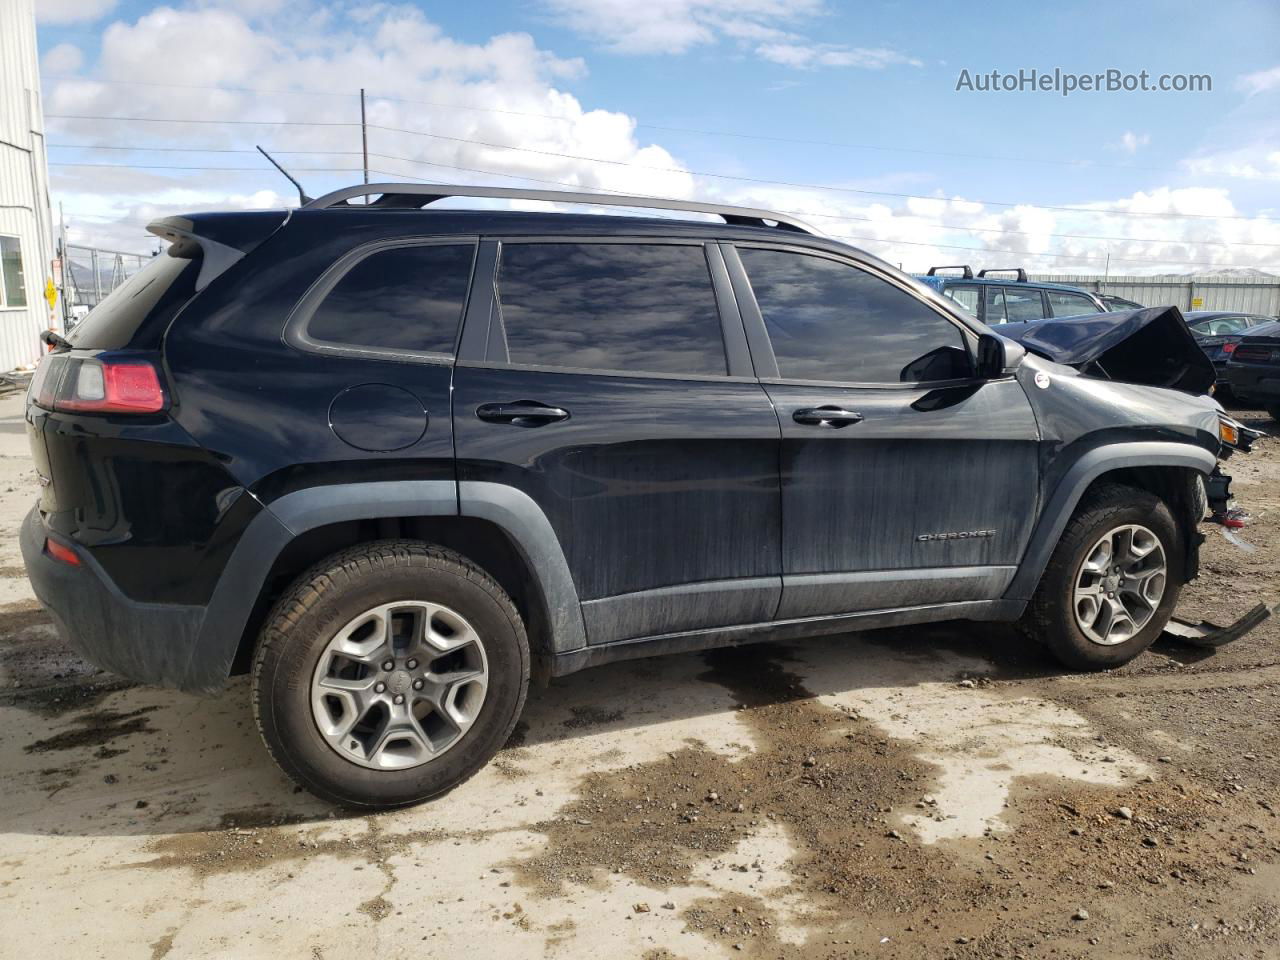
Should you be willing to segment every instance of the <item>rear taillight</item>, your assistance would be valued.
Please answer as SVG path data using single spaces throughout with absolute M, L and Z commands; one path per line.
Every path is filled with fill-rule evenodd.
M 1239 344 L 1233 355 L 1233 359 L 1240 362 L 1269 363 L 1272 359 L 1272 348 L 1264 344 L 1245 344 Z
M 1234 353 L 1238 345 L 1238 342 L 1225 342 L 1222 346 L 1223 353 L 1229 355 Z
M 157 367 L 147 360 L 132 356 L 105 356 L 82 358 L 63 354 L 46 356 L 38 367 L 30 388 L 30 397 L 35 404 L 48 410 L 89 413 L 144 414 L 157 413 L 165 409 L 167 400 Z
M 129 413 L 156 413 L 164 409 L 165 397 L 156 368 L 146 361 L 106 359 L 72 360 L 70 368 L 64 376 L 54 409 L 78 412 Z
M 65 370 L 65 358 L 58 356 L 45 356 L 40 360 L 29 387 L 29 396 L 32 402 L 46 409 L 53 409 L 57 391 L 62 374 Z

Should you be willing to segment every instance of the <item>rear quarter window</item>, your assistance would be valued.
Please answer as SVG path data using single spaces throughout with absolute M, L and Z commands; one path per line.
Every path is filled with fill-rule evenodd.
M 140 339 L 158 341 L 169 321 L 195 292 L 194 285 L 199 269 L 199 260 L 183 259 L 161 254 L 103 299 L 66 337 L 75 347 L 89 349 L 118 349 L 131 346 L 152 347 L 154 342 L 140 343 Z
M 304 346 L 397 354 L 452 355 L 468 292 L 475 253 L 474 242 L 398 245 L 376 250 L 357 261 L 340 276 L 312 311 L 305 325 Z

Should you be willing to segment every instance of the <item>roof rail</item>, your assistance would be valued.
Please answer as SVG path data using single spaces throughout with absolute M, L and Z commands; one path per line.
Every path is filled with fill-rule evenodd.
M 981 278 L 993 273 L 1016 273 L 1016 281 L 1024 283 L 1028 282 L 1028 277 L 1024 268 L 988 268 L 980 271 L 978 275 Z
M 972 279 L 974 275 L 970 265 L 951 265 L 930 267 L 927 274 L 929 276 L 934 276 L 938 270 L 963 270 L 962 275 L 963 279 Z
M 497 187 L 433 184 L 375 183 L 343 188 L 326 194 L 303 205 L 300 209 L 325 209 L 334 207 L 419 209 L 439 200 L 452 197 L 514 199 L 694 212 L 721 216 L 727 224 L 741 226 L 769 226 L 771 221 L 779 229 L 817 235 L 821 235 L 817 229 L 789 215 L 760 209 L 631 195 L 619 195 Z M 379 198 L 366 205 L 349 205 L 351 198 L 375 196 Z

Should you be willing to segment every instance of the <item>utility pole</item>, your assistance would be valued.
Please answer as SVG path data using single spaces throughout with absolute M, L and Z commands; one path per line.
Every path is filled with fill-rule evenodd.
M 65 218 L 62 201 L 59 201 L 59 232 L 58 255 L 61 265 L 61 288 L 60 293 L 63 333 L 67 332 L 70 328 L 71 306 L 69 294 L 73 287 L 71 268 L 67 246 L 67 238 Z
M 368 148 L 366 114 L 365 89 L 361 87 L 360 93 L 361 130 L 362 142 L 363 166 L 363 176 L 365 185 L 369 183 L 369 171 Z

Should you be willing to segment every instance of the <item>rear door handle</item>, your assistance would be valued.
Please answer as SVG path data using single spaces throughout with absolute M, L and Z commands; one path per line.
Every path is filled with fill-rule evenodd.
M 506 403 L 489 403 L 480 405 L 476 410 L 477 417 L 487 422 L 504 423 L 525 427 L 535 427 L 567 419 L 571 416 L 567 410 L 530 400 L 519 400 Z
M 865 418 L 859 413 L 831 405 L 825 405 L 817 407 L 796 409 L 793 413 L 793 420 L 799 424 L 821 426 L 836 428 L 858 423 Z

